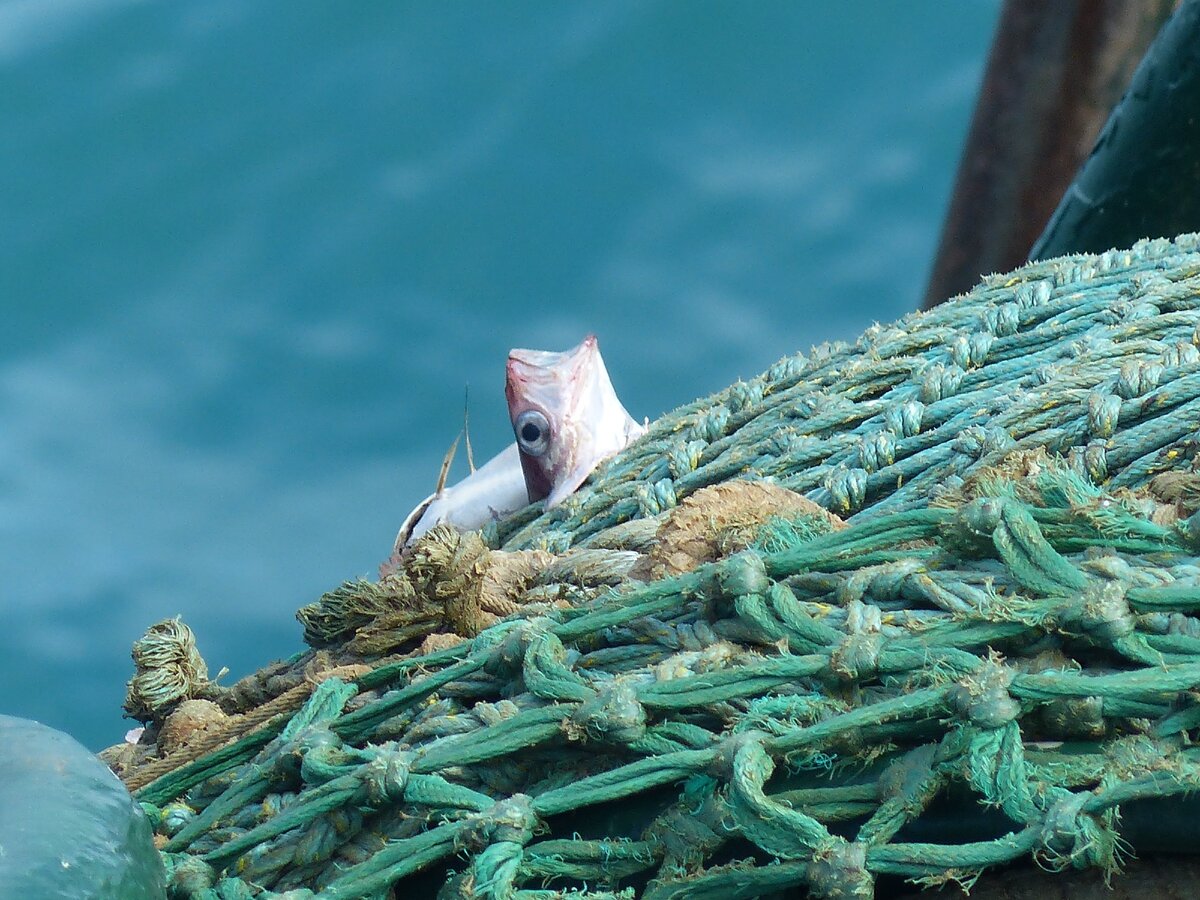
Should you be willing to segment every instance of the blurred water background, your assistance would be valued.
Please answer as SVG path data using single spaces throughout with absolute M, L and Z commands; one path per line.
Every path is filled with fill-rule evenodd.
M 181 613 L 213 670 L 229 667 L 226 683 L 302 648 L 294 610 L 346 578 L 374 572 L 405 513 L 430 490 L 442 456 L 461 424 L 464 385 L 470 384 L 472 436 L 481 460 L 510 441 L 502 395 L 504 357 L 511 346 L 561 350 L 596 331 L 619 394 L 633 415 L 652 417 L 826 339 L 845 339 L 918 305 L 998 10 L 998 1 L 917 2 L 322 4 L 281 0 L 156 3 L 127 0 L 0 0 L 0 712 L 35 717 L 98 748 L 120 739 L 129 645 L 151 622 Z

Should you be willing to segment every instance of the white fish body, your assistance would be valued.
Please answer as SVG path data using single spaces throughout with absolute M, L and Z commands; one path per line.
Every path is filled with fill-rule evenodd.
M 529 502 L 517 445 L 513 443 L 461 481 L 429 497 L 415 508 L 402 525 L 396 543 L 397 549 L 410 544 L 436 524 L 447 523 L 462 531 L 475 530 L 492 521 L 526 506 Z
M 460 482 L 429 497 L 408 515 L 396 539 L 396 554 L 438 523 L 446 522 L 461 530 L 474 530 L 543 498 L 548 509 L 558 504 L 581 485 L 600 462 L 621 450 L 645 431 L 622 406 L 611 383 L 593 335 L 588 335 L 577 347 L 561 353 L 515 349 L 510 352 L 506 370 L 506 396 L 517 441 Z

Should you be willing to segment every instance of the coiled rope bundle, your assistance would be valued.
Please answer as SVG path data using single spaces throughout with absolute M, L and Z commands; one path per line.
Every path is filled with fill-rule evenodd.
M 1200 474 L 1200 238 L 1191 235 L 1104 254 L 1058 259 L 987 279 L 969 295 L 843 344 L 784 360 L 759 377 L 666 415 L 559 509 L 532 508 L 473 536 L 436 529 L 378 581 L 350 582 L 300 612 L 312 650 L 226 689 L 210 682 L 185 625 L 164 622 L 139 643 L 128 709 L 151 724 L 142 747 L 108 754 L 156 823 L 176 898 L 480 898 L 756 898 L 805 887 L 816 897 L 870 898 L 879 877 L 969 884 L 989 867 L 1032 856 L 1044 867 L 1117 869 L 1128 840 L 1152 850 L 1164 831 L 1124 834 L 1119 814 L 1155 800 L 1178 812 L 1200 785 L 1200 703 Z

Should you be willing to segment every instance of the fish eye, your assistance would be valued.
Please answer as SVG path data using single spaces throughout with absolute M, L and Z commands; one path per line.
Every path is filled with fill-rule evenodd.
M 532 456 L 541 456 L 545 454 L 548 448 L 550 435 L 550 426 L 546 417 L 540 412 L 536 410 L 527 410 L 516 417 L 513 424 L 518 444 L 522 451 Z

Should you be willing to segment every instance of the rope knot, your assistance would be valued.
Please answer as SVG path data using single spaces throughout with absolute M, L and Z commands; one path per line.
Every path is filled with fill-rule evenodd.
M 1113 394 L 1095 390 L 1090 393 L 1087 401 L 1088 409 L 1088 426 L 1090 434 L 1097 438 L 1107 438 L 1112 437 L 1118 424 L 1121 407 L 1121 398 Z
M 486 810 L 471 816 L 454 841 L 459 848 L 477 851 L 496 843 L 507 842 L 523 846 L 531 840 L 539 824 L 537 816 L 532 807 L 532 800 L 528 795 L 517 793 L 494 804 Z
M 1111 355 L 1114 351 L 1115 345 L 1112 339 L 1100 334 L 1087 333 L 1075 340 L 1068 342 L 1064 349 L 1069 358 L 1076 360 L 1093 360 L 1099 357 Z
M 908 400 L 901 403 L 889 406 L 884 413 L 884 422 L 887 429 L 897 435 L 903 437 L 910 437 L 920 433 L 925 408 L 925 404 L 918 400 Z
M 699 465 L 700 459 L 706 444 L 701 441 L 680 441 L 667 452 L 668 470 L 673 478 L 678 478 L 695 470 Z
M 1146 301 L 1156 297 L 1174 287 L 1174 283 L 1160 272 L 1150 272 L 1136 273 L 1131 276 L 1128 283 L 1119 290 L 1119 297 L 1128 300 L 1141 300 Z
M 708 766 L 708 773 L 723 781 L 729 781 L 733 776 L 735 762 L 743 749 L 756 744 L 761 751 L 761 744 L 767 736 L 766 732 L 748 727 L 746 730 L 729 733 L 714 745 L 715 754 Z M 773 769 L 773 763 L 765 753 L 761 753 L 762 765 L 769 769 Z M 769 774 L 767 771 L 760 780 L 765 781 Z
M 920 389 L 920 400 L 927 404 L 936 402 L 955 395 L 958 391 L 965 374 L 962 368 L 954 364 L 947 366 L 936 362 L 924 371 Z
M 178 702 L 195 696 L 198 690 L 209 685 L 207 666 L 196 647 L 194 632 L 177 618 L 159 622 L 151 626 L 143 636 L 133 643 L 132 656 L 135 666 L 135 674 L 128 684 L 124 709 L 131 717 L 143 722 L 160 719 Z
M 1019 703 L 1008 692 L 1014 673 L 996 657 L 992 656 L 987 659 L 977 671 L 965 677 L 950 693 L 949 699 L 959 714 L 973 724 L 984 729 L 998 729 L 1016 719 L 1020 713 Z
M 349 748 L 343 748 L 339 741 L 319 744 L 302 752 L 299 770 L 302 781 L 308 786 L 323 784 L 340 776 L 351 773 L 360 759 L 359 751 Z
M 484 577 L 490 562 L 491 551 L 477 532 L 460 533 L 450 525 L 438 524 L 428 531 L 414 545 L 406 570 L 420 593 L 441 606 L 443 619 L 450 630 L 465 637 L 473 637 L 490 623 L 480 607 L 480 594 Z
M 169 853 L 163 855 L 167 870 L 168 884 L 172 896 L 188 898 L 202 896 L 210 891 L 217 882 L 216 872 L 212 866 L 199 857 L 184 853 Z
M 895 436 L 890 430 L 880 430 L 865 436 L 860 440 L 859 455 L 862 467 L 867 473 L 875 472 L 882 468 L 893 464 L 895 460 Z
M 177 801 L 168 804 L 162 809 L 158 817 L 157 831 L 170 837 L 176 834 L 196 817 L 196 811 L 189 805 L 181 801 Z
M 1061 739 L 1087 739 L 1094 740 L 1105 737 L 1108 733 L 1109 726 L 1104 717 L 1104 701 L 1102 696 L 1059 698 L 1048 703 L 1041 711 L 1041 718 L 1049 735 Z
M 374 809 L 390 804 L 398 804 L 403 800 L 409 777 L 409 768 L 413 757 L 412 753 L 391 747 L 380 747 L 375 750 L 374 758 L 361 769 L 360 777 L 365 791 L 366 802 Z
M 689 437 L 711 443 L 724 436 L 730 417 L 730 410 L 724 404 L 716 404 L 699 416 L 690 430 Z
M 867 472 L 861 468 L 847 468 L 839 467 L 830 472 L 826 478 L 824 485 L 831 495 L 831 505 L 842 514 L 852 512 L 861 507 L 866 495 Z
M 952 449 L 956 452 L 964 454 L 974 458 L 980 458 L 989 453 L 996 450 L 1004 450 L 1013 446 L 1014 442 L 1008 431 L 1000 427 L 969 426 L 961 431 L 954 439 L 952 443 Z
M 1111 873 L 1116 867 L 1116 835 L 1094 816 L 1084 811 L 1084 805 L 1095 796 L 1089 792 L 1066 793 L 1050 806 L 1043 819 L 1040 836 L 1042 846 L 1037 855 L 1040 864 L 1052 871 L 1062 871 L 1069 867 L 1082 868 L 1098 866 Z
M 769 382 L 776 384 L 797 379 L 803 374 L 807 364 L 807 359 L 803 353 L 799 353 L 792 356 L 782 358 L 772 365 L 766 372 L 766 377 Z
M 764 562 L 758 554 L 752 551 L 741 551 L 716 563 L 716 575 L 718 587 L 725 597 L 732 598 L 749 595 L 763 596 L 768 593 L 771 583 L 766 573 Z
M 1016 303 L 1008 302 L 985 308 L 983 326 L 994 335 L 1000 337 L 1013 335 L 1018 331 L 1020 322 L 1019 318 L 1020 308 Z
M 866 845 L 858 842 L 851 843 L 840 837 L 834 837 L 830 843 L 816 850 L 808 867 L 809 887 L 814 896 L 836 900 L 871 900 L 875 897 L 873 877 L 866 865 Z
M 904 599 L 903 591 L 911 576 L 926 572 L 926 566 L 922 560 L 908 558 L 889 563 L 863 568 L 846 576 L 838 586 L 835 595 L 836 601 L 843 606 L 849 608 L 854 601 L 860 601 L 869 595 L 874 601 L 888 601 Z
M 726 843 L 729 834 L 736 830 L 736 823 L 730 813 L 727 800 L 719 793 L 709 788 L 698 802 L 685 793 L 684 798 L 659 815 L 644 833 L 643 839 L 663 848 L 664 866 L 697 869 L 708 855 Z M 708 779 L 696 778 L 697 783 Z
M 352 808 L 333 809 L 326 815 L 312 821 L 296 843 L 292 857 L 292 862 L 296 867 L 313 866 L 331 859 L 334 853 L 361 830 L 364 816 L 360 810 Z M 285 894 L 278 900 L 298 900 L 300 898 Z
M 948 348 L 952 361 L 958 366 L 963 369 L 975 368 L 983 365 L 991 348 L 994 338 L 989 331 L 979 331 L 968 334 L 958 334 L 951 341 Z
M 1099 484 L 1107 480 L 1109 473 L 1107 462 L 1107 450 L 1104 440 L 1094 440 L 1084 447 L 1072 447 L 1068 453 L 1068 465 L 1075 471 L 1091 479 L 1092 483 Z
M 677 506 L 677 499 L 672 478 L 663 478 L 651 485 L 645 484 L 638 484 L 635 493 L 641 517 L 650 517 Z
M 1133 264 L 1133 256 L 1128 250 L 1122 250 L 1110 249 L 1099 256 L 1096 260 L 1097 269 L 1101 272 L 1108 272 L 1122 268 L 1127 268 Z
M 1150 362 L 1143 360 L 1128 360 L 1121 365 L 1116 385 L 1116 391 L 1119 396 L 1125 399 L 1131 399 L 1142 395 L 1152 390 L 1158 386 L 1164 372 L 1164 368 L 1159 362 Z
M 595 741 L 609 744 L 626 745 L 638 740 L 645 735 L 647 727 L 647 715 L 645 709 L 638 699 L 634 686 L 627 681 L 617 680 L 601 686 L 595 696 L 579 705 L 563 725 L 569 740 L 581 742 Z
M 531 639 L 525 651 L 522 663 L 522 676 L 526 689 L 534 695 L 544 700 L 581 702 L 594 697 L 594 692 L 572 668 L 568 661 L 570 655 L 558 637 L 548 631 L 541 631 Z
M 837 676 L 849 681 L 870 677 L 877 672 L 882 644 L 882 611 L 877 607 L 853 599 L 847 606 L 846 635 L 831 653 L 829 667 Z
M 1109 644 L 1132 633 L 1136 627 L 1136 621 L 1126 598 L 1125 585 L 1118 581 L 1107 580 L 1094 582 L 1084 590 L 1082 608 L 1078 621 L 1083 630 L 1098 643 Z
M 1019 307 L 1024 308 L 1045 304 L 1051 298 L 1052 286 L 1049 280 L 1043 279 L 1018 285 L 1013 292 L 1013 300 Z
M 947 538 L 949 543 L 962 550 L 976 553 L 985 551 L 992 546 L 992 537 L 1002 522 L 1004 507 L 1006 502 L 1005 498 L 979 497 L 959 507 L 952 522 Z
M 1191 364 L 1200 361 L 1200 352 L 1194 344 L 1181 341 L 1173 344 L 1164 351 L 1161 357 L 1163 365 L 1167 367 L 1176 367 Z
M 306 773 L 306 764 L 309 756 L 322 757 L 342 747 L 342 741 L 329 727 L 326 722 L 317 722 L 300 727 L 290 734 L 281 735 L 263 751 L 273 751 L 274 773 L 277 780 L 288 781 L 299 775 L 308 774 L 315 781 L 327 780 L 313 776 L 313 765 L 309 763 Z M 320 768 L 319 762 L 315 768 Z
M 727 389 L 725 402 L 731 411 L 736 414 L 748 408 L 756 406 L 762 402 L 765 394 L 764 383 L 760 377 L 747 382 L 743 381 L 736 382 Z
M 1160 315 L 1161 311 L 1155 303 L 1145 300 L 1131 300 L 1114 302 L 1111 308 L 1111 312 L 1116 314 L 1122 322 L 1126 322 L 1154 318 Z
M 484 671 L 495 676 L 508 676 L 522 670 L 526 653 L 533 642 L 548 632 L 551 622 L 545 617 L 537 617 L 509 630 L 498 642 L 493 645 L 484 666 Z

